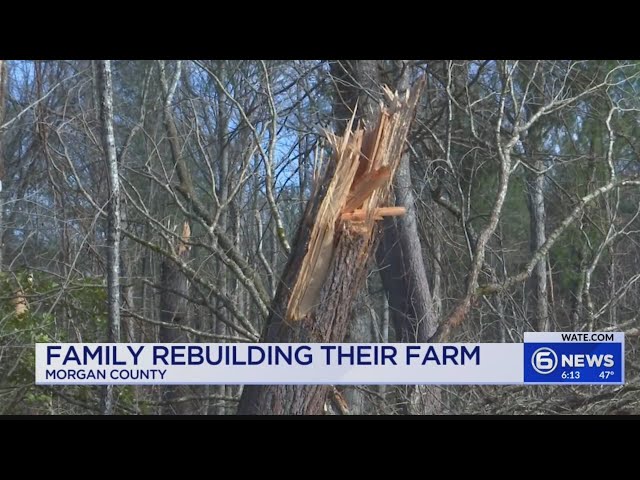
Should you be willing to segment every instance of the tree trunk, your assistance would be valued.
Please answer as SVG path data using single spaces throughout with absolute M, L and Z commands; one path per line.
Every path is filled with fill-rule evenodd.
M 543 123 L 539 122 L 533 125 L 523 137 L 523 143 L 531 165 L 535 171 L 526 170 L 527 186 L 527 196 L 530 220 L 530 251 L 532 255 L 546 242 L 546 232 L 545 221 L 546 217 L 544 192 L 545 176 L 544 148 Z M 547 271 L 547 264 L 548 256 L 544 255 L 535 266 L 531 280 L 531 285 L 534 293 L 535 305 L 535 330 L 543 332 L 551 330 L 548 302 Z M 533 116 L 540 105 L 544 105 L 544 85 L 535 85 L 531 90 L 531 100 L 525 103 L 524 108 L 529 119 Z M 531 80 L 538 78 L 538 82 L 543 82 L 542 78 L 536 75 L 536 71 L 532 64 L 528 62 L 523 65 Z
M 0 272 L 3 272 L 4 248 L 4 201 L 5 195 L 3 191 L 6 186 L 2 184 L 6 182 L 4 151 L 4 133 L 0 129 Z M 0 126 L 5 122 L 6 102 L 8 79 L 8 67 L 6 61 L 0 59 Z
M 376 250 L 376 260 L 387 295 L 391 317 L 400 342 L 426 342 L 437 327 L 437 318 L 434 312 L 418 230 L 408 155 L 404 155 L 397 170 L 394 184 L 395 204 L 406 208 L 405 216 L 398 217 L 388 217 L 383 220 L 383 238 Z M 332 64 L 332 74 L 336 79 L 338 100 L 334 109 L 336 118 L 340 121 L 347 119 L 357 103 L 360 114 L 367 122 L 371 123 L 375 96 L 379 95 L 381 81 L 378 62 L 370 60 Z M 397 90 L 402 91 L 408 89 L 410 69 L 404 64 L 395 70 L 399 75 Z M 353 395 L 357 396 L 359 392 L 347 396 L 347 401 L 351 410 L 351 403 L 359 401 Z M 403 396 L 413 397 L 415 391 L 411 388 L 403 390 Z M 352 340 L 356 342 L 368 342 L 372 339 L 353 336 Z M 434 397 L 437 389 L 433 386 L 430 396 Z M 367 328 L 357 328 L 356 331 L 365 332 Z M 419 413 L 430 413 L 430 411 L 423 411 Z
M 120 267 L 121 278 L 123 279 L 122 294 L 125 309 L 131 311 L 142 311 L 142 304 L 136 307 L 134 299 L 134 284 L 133 280 L 134 274 L 134 262 L 132 245 L 130 240 L 125 237 L 121 242 Z M 125 342 L 132 343 L 136 343 L 135 321 L 134 317 L 128 314 L 124 314 L 124 334 L 123 332 Z M 124 226 L 125 231 L 131 228 L 128 220 L 127 205 L 122 206 L 121 219 L 121 226 Z M 140 273 L 144 277 L 144 272 Z M 143 261 L 143 270 L 144 268 L 144 258 Z
M 438 321 L 434 311 L 418 231 L 408 155 L 404 155 L 398 170 L 394 187 L 396 205 L 406 207 L 406 214 L 402 217 L 384 219 L 384 236 L 376 252 L 377 263 L 388 298 L 391 317 L 395 327 L 398 341 L 407 343 L 426 342 L 436 331 Z M 439 412 L 440 400 L 440 389 L 435 386 L 422 386 L 418 388 L 408 386 L 400 389 L 401 401 L 401 411 L 405 414 L 433 414 Z
M 161 261 L 160 282 L 161 287 L 160 310 L 160 321 L 173 326 L 162 325 L 159 330 L 159 338 L 161 343 L 186 343 L 188 339 L 183 329 L 175 327 L 188 325 L 188 303 L 186 297 L 188 293 L 188 280 L 172 260 L 165 258 Z M 187 394 L 189 390 L 189 386 L 178 386 L 172 385 L 163 387 L 162 394 L 163 407 L 162 414 L 176 414 L 180 415 L 189 413 L 189 402 L 177 401 L 180 397 Z M 190 238 L 190 229 L 188 223 L 184 222 L 182 229 L 182 238 L 184 242 L 178 242 L 177 254 L 184 262 L 188 261 L 190 247 L 185 243 Z
M 378 71 L 377 60 L 349 60 L 342 62 L 334 62 L 331 66 L 331 72 L 336 82 L 336 97 L 333 107 L 334 116 L 336 120 L 336 132 L 342 135 L 354 113 L 357 121 L 364 121 L 370 125 L 375 121 L 375 103 L 374 98 L 380 94 L 380 82 Z M 372 343 L 374 339 L 371 333 L 370 316 L 365 314 L 355 315 L 348 330 L 348 341 L 355 343 Z M 343 387 L 345 401 L 351 414 L 357 415 L 366 413 L 366 398 L 361 389 L 356 385 Z
M 532 167 L 536 171 L 526 170 L 527 187 L 527 202 L 530 220 L 530 235 L 529 247 L 532 255 L 546 242 L 545 217 L 546 219 L 544 188 L 545 178 L 544 170 L 545 164 L 540 150 L 544 141 L 540 123 L 530 129 L 523 142 Z M 534 329 L 543 332 L 551 330 L 548 305 L 547 270 L 547 257 L 545 254 L 535 266 L 530 282 L 534 294 L 535 304 L 535 316 Z M 528 106 L 529 115 L 532 115 L 532 107 Z
M 320 195 L 314 201 L 309 203 L 296 237 L 295 246 L 278 289 L 266 330 L 261 339 L 264 343 L 276 342 L 295 343 L 318 342 L 327 343 L 344 341 L 351 316 L 352 304 L 367 271 L 369 253 L 375 244 L 377 236 L 371 235 L 367 237 L 350 235 L 346 232 L 338 233 L 337 246 L 319 304 L 323 306 L 291 326 L 282 320 L 286 317 L 292 286 L 299 275 L 310 238 L 311 229 L 322 199 Z M 326 385 L 248 385 L 244 387 L 238 410 L 238 414 L 321 414 L 330 386 Z
M 102 128 L 102 142 L 108 169 L 109 191 L 108 211 L 107 256 L 108 319 L 108 342 L 120 342 L 120 288 L 119 284 L 120 266 L 120 187 L 113 123 L 113 94 L 111 72 L 111 62 L 108 60 L 98 61 L 98 81 L 100 96 L 100 108 Z M 114 413 L 113 386 L 107 386 L 103 400 L 103 413 L 107 415 Z
M 390 309 L 399 342 L 427 342 L 436 330 L 438 325 L 438 320 L 434 311 L 418 229 L 409 158 L 407 153 L 402 158 L 394 181 L 395 204 L 406 208 L 405 216 L 385 218 L 384 223 L 384 237 L 377 250 L 376 257 L 383 284 L 388 296 Z M 418 388 L 408 387 L 403 394 L 409 402 L 403 406 L 404 413 L 430 414 L 439 412 L 440 388 L 431 386 Z M 406 90 L 409 85 L 409 69 L 404 65 L 398 84 L 398 90 Z
M 405 154 L 398 170 L 394 187 L 396 205 L 406 207 L 406 214 L 402 217 L 384 219 L 384 237 L 375 254 L 385 289 L 388 293 L 390 309 L 399 342 L 426 342 L 437 328 L 437 320 L 432 307 L 431 296 L 422 254 L 421 242 L 418 233 L 414 200 L 409 167 L 409 159 Z
M 217 129 L 218 177 L 216 181 L 218 200 L 223 207 L 218 222 L 220 229 L 227 234 L 229 220 L 229 170 L 228 129 L 229 116 L 225 102 L 224 92 L 216 85 L 217 99 Z M 216 263 L 218 272 L 224 272 L 224 278 L 220 282 L 220 288 L 223 294 L 228 295 L 230 282 L 228 269 L 225 269 L 223 262 L 218 259 Z M 226 325 L 219 319 L 215 318 L 215 333 L 221 337 L 227 334 Z M 213 390 L 221 399 L 225 397 L 227 392 L 232 387 L 224 385 L 218 385 Z M 213 414 L 222 415 L 226 414 L 226 407 L 223 400 L 218 400 Z M 228 318 L 230 316 L 224 306 L 220 305 L 218 315 L 222 315 Z M 220 63 L 220 74 L 224 79 L 224 62 Z
M 347 142 L 338 137 L 333 142 L 335 154 L 322 180 L 308 204 L 272 307 L 262 342 L 344 342 L 351 316 L 352 304 L 363 282 L 368 269 L 369 259 L 377 244 L 377 226 L 369 215 L 362 225 L 342 219 L 342 214 L 352 211 L 348 206 L 363 188 L 371 185 L 369 174 L 387 167 L 390 173 L 385 184 L 373 190 L 362 204 L 368 215 L 383 203 L 386 190 L 398 164 L 418 96 L 424 83 L 420 82 L 407 101 L 403 101 L 400 107 L 381 115 L 377 126 L 349 134 L 351 128 L 346 129 Z M 330 387 L 326 385 L 251 385 L 244 388 L 238 410 L 239 414 L 318 414 L 322 412 Z M 377 133 L 394 131 L 393 139 L 376 142 Z M 368 165 L 372 170 L 362 170 Z M 393 103 L 400 99 L 394 96 Z
M 528 176 L 528 202 L 530 214 L 530 251 L 532 255 L 546 242 L 545 222 L 545 212 L 544 181 L 545 177 L 544 173 L 530 172 Z M 532 279 L 535 302 L 535 315 L 536 323 L 535 327 L 537 331 L 545 332 L 551 330 L 549 316 L 547 292 L 547 257 L 545 254 L 534 268 Z M 542 172 L 545 168 L 543 160 L 536 156 L 533 166 L 538 172 Z

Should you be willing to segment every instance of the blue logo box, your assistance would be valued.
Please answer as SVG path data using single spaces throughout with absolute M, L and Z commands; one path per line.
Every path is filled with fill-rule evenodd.
M 624 366 L 623 343 L 608 343 L 592 342 L 590 343 L 524 343 L 524 383 L 535 384 L 624 384 Z

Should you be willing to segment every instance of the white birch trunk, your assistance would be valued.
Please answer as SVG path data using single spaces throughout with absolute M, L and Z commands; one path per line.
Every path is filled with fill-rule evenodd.
M 120 193 L 117 157 L 113 124 L 113 93 L 110 60 L 98 61 L 98 87 L 100 98 L 100 113 L 102 132 L 102 140 L 108 173 L 109 187 L 107 243 L 107 278 L 108 300 L 108 328 L 107 333 L 109 342 L 120 342 L 120 290 L 119 286 L 120 268 Z M 113 386 L 106 386 L 103 402 L 103 414 L 108 415 L 114 414 L 114 405 Z

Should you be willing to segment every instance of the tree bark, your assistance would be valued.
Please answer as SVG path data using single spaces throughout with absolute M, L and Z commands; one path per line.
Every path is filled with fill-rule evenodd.
M 108 320 L 108 342 L 120 342 L 120 287 L 119 283 L 120 269 L 120 187 L 113 123 L 113 93 L 110 60 L 98 61 L 98 81 L 100 96 L 100 109 L 102 128 L 102 141 L 108 170 L 109 192 L 108 210 L 107 255 Z M 103 412 L 106 416 L 114 413 L 113 386 L 107 386 L 103 401 Z
M 352 303 L 366 274 L 368 263 L 366 259 L 376 242 L 377 235 L 366 237 L 349 235 L 346 231 L 339 234 L 335 253 L 319 303 L 322 307 L 291 326 L 282 320 L 286 318 L 291 289 L 299 273 L 310 238 L 311 229 L 323 196 L 319 195 L 314 201 L 309 203 L 295 239 L 294 248 L 286 267 L 274 301 L 272 312 L 268 320 L 266 330 L 261 339 L 265 343 L 273 342 L 296 343 L 317 342 L 328 343 L 344 341 L 351 315 Z M 322 413 L 330 385 L 248 385 L 244 387 L 238 410 L 238 414 L 318 414 Z

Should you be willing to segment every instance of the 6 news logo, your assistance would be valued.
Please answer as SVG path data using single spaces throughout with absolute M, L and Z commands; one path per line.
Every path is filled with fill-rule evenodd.
M 558 357 L 554 350 L 548 347 L 543 347 L 536 350 L 531 357 L 531 363 L 533 368 L 537 373 L 545 375 L 553 372 L 557 366 L 558 362 Z
M 570 383 L 604 384 L 623 384 L 623 352 L 622 343 L 570 343 L 524 343 L 524 379 L 525 383 L 565 384 Z

